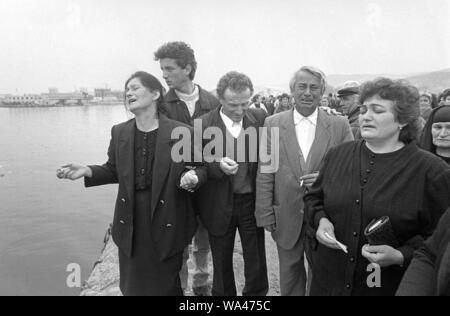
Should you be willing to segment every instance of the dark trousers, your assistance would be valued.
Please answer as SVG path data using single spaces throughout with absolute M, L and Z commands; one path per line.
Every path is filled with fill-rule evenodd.
M 255 194 L 235 194 L 234 198 L 233 213 L 230 225 L 225 235 L 219 236 L 209 235 L 214 271 L 213 280 L 212 295 L 217 296 L 237 296 L 233 266 L 233 255 L 235 244 L 236 231 L 239 230 L 242 245 L 244 264 L 245 286 L 243 290 L 243 296 L 265 296 L 268 291 L 268 281 L 265 248 L 265 236 L 264 229 L 256 227 L 255 210 Z

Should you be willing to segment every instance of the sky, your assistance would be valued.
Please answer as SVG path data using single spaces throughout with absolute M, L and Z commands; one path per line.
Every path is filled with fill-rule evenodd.
M 0 0 L 0 94 L 44 93 L 51 87 L 58 88 L 61 92 L 84 88 L 108 87 L 121 90 L 125 81 L 134 72 L 140 70 L 147 71 L 162 79 L 158 61 L 154 61 L 153 54 L 162 43 L 181 40 L 189 43 L 195 51 L 198 67 L 195 81 L 208 90 L 213 90 L 221 76 L 232 69 L 246 73 L 256 86 L 286 87 L 291 75 L 303 65 L 316 66 L 328 74 L 406 74 L 433 71 L 450 68 L 450 0 L 248 0 L 33 0 Z

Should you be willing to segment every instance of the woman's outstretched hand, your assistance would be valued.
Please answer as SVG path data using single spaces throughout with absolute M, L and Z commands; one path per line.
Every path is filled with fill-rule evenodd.
M 83 177 L 92 177 L 92 170 L 88 167 L 83 165 L 72 163 L 73 164 L 68 164 L 63 166 L 59 169 L 56 172 L 56 176 L 60 179 L 65 179 L 76 180 Z

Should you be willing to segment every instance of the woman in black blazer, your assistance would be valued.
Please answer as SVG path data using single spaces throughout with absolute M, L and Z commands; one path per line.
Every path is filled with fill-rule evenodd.
M 404 82 L 382 78 L 363 84 L 360 95 L 361 113 L 359 118 L 362 140 L 348 143 L 332 149 L 326 157 L 318 178 L 305 198 L 308 226 L 307 235 L 312 245 L 309 255 L 312 260 L 312 276 L 311 295 L 348 295 L 365 296 L 394 295 L 413 254 L 433 232 L 440 217 L 449 206 L 449 182 L 440 176 L 450 168 L 444 161 L 432 154 L 418 148 L 415 142 L 419 133 L 419 94 L 417 89 Z M 390 243 L 369 246 L 364 230 L 372 220 L 376 220 L 389 215 L 395 236 Z M 336 239 L 347 246 L 347 254 L 337 245 Z
M 193 132 L 189 126 L 169 119 L 158 111 L 163 101 L 163 87 L 154 76 L 144 72 L 138 72 L 131 76 L 125 84 L 126 106 L 136 117 L 113 127 L 107 162 L 100 166 L 85 166 L 77 164 L 67 164 L 57 171 L 57 177 L 74 180 L 84 177 L 86 187 L 115 183 L 119 184 L 114 216 L 112 236 L 119 249 L 120 287 L 124 296 L 141 295 L 183 295 L 179 278 L 179 272 L 181 268 L 183 250 L 190 242 L 196 230 L 196 218 L 192 207 L 190 193 L 207 179 L 205 168 L 186 162 L 174 162 L 171 155 L 172 145 L 178 141 L 170 138 L 174 128 L 186 128 L 189 133 Z

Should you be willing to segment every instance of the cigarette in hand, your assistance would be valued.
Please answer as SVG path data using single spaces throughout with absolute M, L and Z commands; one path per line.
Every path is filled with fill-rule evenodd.
M 328 232 L 325 232 L 324 235 L 329 239 L 335 242 L 337 246 L 347 254 L 348 254 L 347 246 L 346 246 L 335 239 L 336 238 L 331 237 Z

